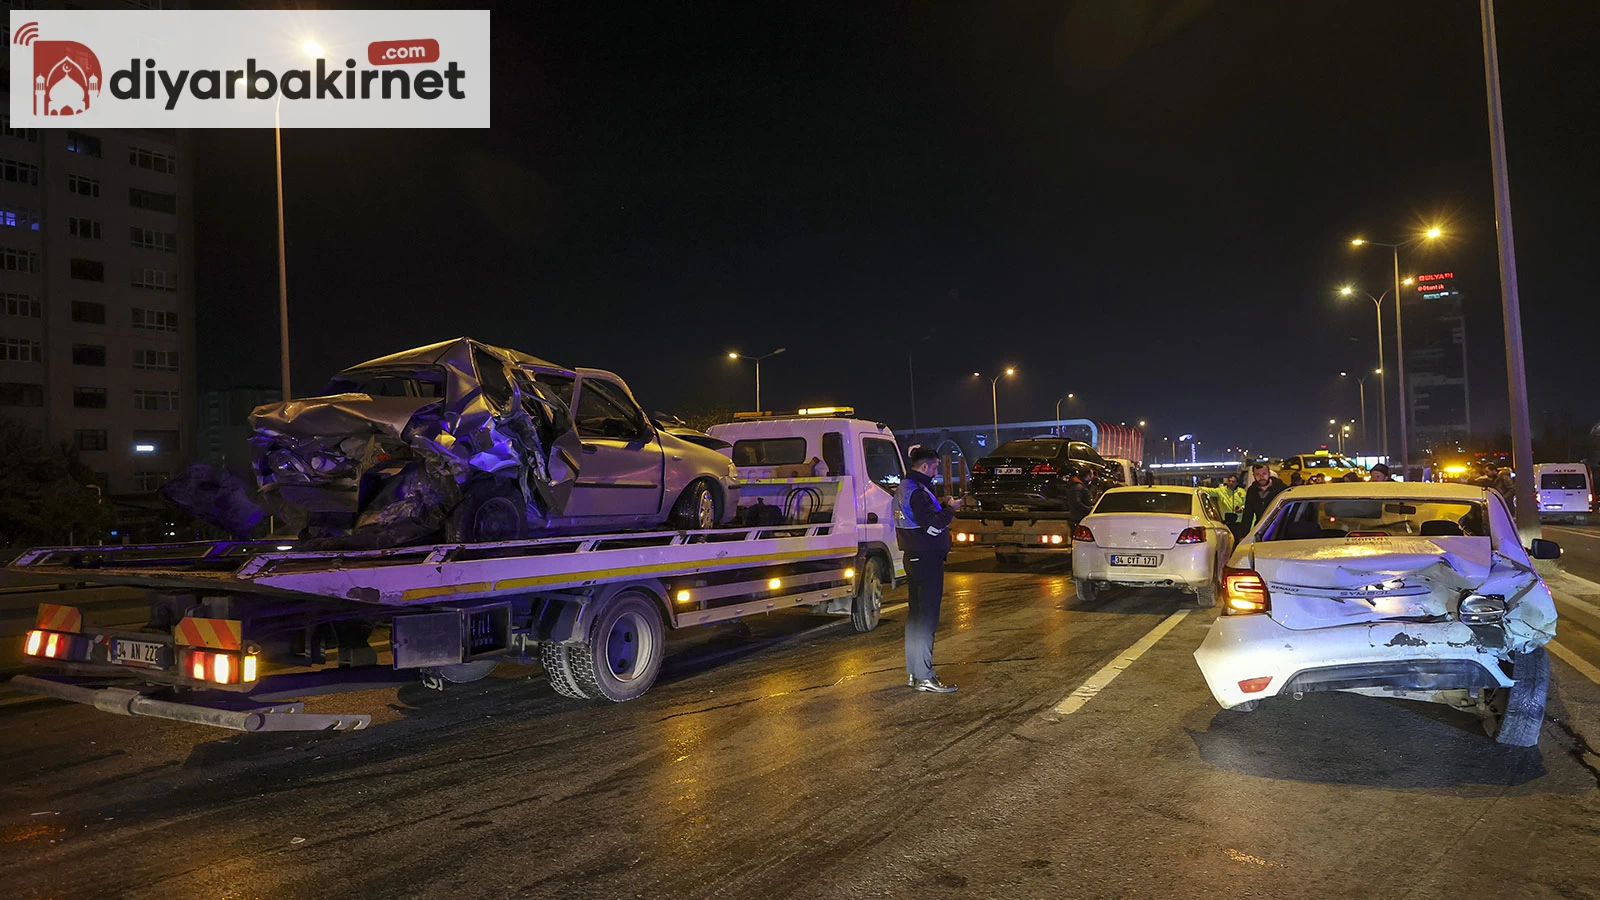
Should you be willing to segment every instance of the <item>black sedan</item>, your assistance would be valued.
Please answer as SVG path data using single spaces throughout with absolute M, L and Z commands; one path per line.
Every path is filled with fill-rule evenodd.
M 1074 475 L 1081 475 L 1089 485 L 1092 496 L 1098 497 L 1107 483 L 1107 464 L 1088 444 L 1061 439 L 1039 438 L 1012 441 L 1002 444 L 994 453 L 979 460 L 972 467 L 968 490 L 978 508 L 985 511 L 1014 512 L 1068 511 L 1069 484 Z

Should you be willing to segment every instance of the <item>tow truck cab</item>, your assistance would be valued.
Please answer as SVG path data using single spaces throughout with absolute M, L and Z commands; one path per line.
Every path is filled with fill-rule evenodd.
M 770 513 L 792 521 L 805 513 L 806 479 L 852 475 L 856 490 L 857 529 L 860 536 L 862 572 L 869 559 L 879 559 L 886 583 L 898 584 L 904 576 L 903 561 L 895 540 L 892 511 L 894 494 L 905 472 L 904 462 L 892 431 L 883 423 L 856 418 L 852 407 L 824 407 L 798 410 L 794 413 L 736 413 L 732 423 L 711 426 L 706 433 L 731 445 L 720 452 L 732 459 L 743 481 L 790 481 L 796 486 L 784 503 L 787 508 Z M 758 518 L 763 514 L 746 507 L 744 514 Z M 768 523 L 748 520 L 743 524 L 756 525 Z

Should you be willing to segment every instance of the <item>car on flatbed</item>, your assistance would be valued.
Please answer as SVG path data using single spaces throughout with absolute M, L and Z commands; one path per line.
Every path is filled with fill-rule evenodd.
M 1209 687 L 1223 709 L 1251 710 L 1266 700 L 1328 690 L 1441 703 L 1481 715 L 1500 743 L 1523 746 L 1538 742 L 1550 672 L 1545 646 L 1555 636 L 1558 610 L 1532 559 L 1558 558 L 1560 547 L 1540 539 L 1524 548 L 1505 501 L 1493 490 L 1471 485 L 1373 482 L 1296 487 L 1279 494 L 1252 533 L 1239 543 L 1223 573 L 1223 611 L 1194 655 Z
M 1120 482 L 1119 473 L 1087 443 L 1052 436 L 1008 441 L 972 465 L 967 495 L 951 531 L 956 547 L 992 550 L 999 562 L 1009 564 L 1061 556 L 1072 551 L 1072 516 L 1069 500 L 1072 479 L 1081 477 L 1089 488 L 1091 503 L 1104 489 Z

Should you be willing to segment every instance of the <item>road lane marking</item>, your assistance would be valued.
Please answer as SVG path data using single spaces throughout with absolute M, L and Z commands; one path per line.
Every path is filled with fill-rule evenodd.
M 1053 708 L 1053 712 L 1059 715 L 1070 715 L 1083 707 L 1128 667 L 1181 622 L 1191 610 L 1183 609 L 1172 614 L 1094 674 Z
M 1544 528 L 1549 530 L 1568 534 L 1593 540 L 1600 540 L 1600 533 L 1589 531 L 1582 531 L 1574 528 L 1545 525 Z
M 1547 646 L 1552 653 L 1596 684 L 1600 684 L 1600 669 L 1587 661 L 1571 650 L 1551 640 Z

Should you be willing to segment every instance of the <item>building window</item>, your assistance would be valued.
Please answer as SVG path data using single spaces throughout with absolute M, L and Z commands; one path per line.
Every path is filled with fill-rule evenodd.
M 74 322 L 93 324 L 106 324 L 106 304 L 89 301 L 73 301 L 71 305 L 71 317 Z
M 30 318 L 42 318 L 42 303 L 31 295 L 9 292 L 0 293 L 0 313 L 6 316 Z
M 38 212 L 28 208 L 4 206 L 0 208 L 0 227 L 8 227 L 21 228 L 35 231 L 39 230 L 41 219 Z
M 78 451 L 103 451 L 107 449 L 109 444 L 107 430 L 101 429 L 80 429 L 75 431 L 74 444 Z
M 0 383 L 0 406 L 15 407 L 42 407 L 44 403 L 44 389 L 42 384 L 16 383 Z
M 158 231 L 137 226 L 131 226 L 130 232 L 132 246 L 147 249 L 161 250 L 167 252 L 177 252 L 177 234 Z
M 132 327 L 137 329 L 176 332 L 178 328 L 178 313 L 169 311 L 132 308 Z
M 105 346 L 95 345 L 74 344 L 72 348 L 72 359 L 74 365 L 105 367 L 107 358 Z
M 73 404 L 75 408 L 96 409 L 103 409 L 107 407 L 107 393 L 106 388 L 75 386 L 73 390 Z
M 150 268 L 134 269 L 131 283 L 133 287 L 155 290 L 177 291 L 177 276 L 176 272 Z
M 72 152 L 80 153 L 98 158 L 102 156 L 102 144 L 99 138 L 74 131 L 67 131 L 67 149 Z
M 129 188 L 129 202 L 132 207 L 175 214 L 177 210 L 177 197 L 173 194 L 143 190 L 136 188 Z
M 136 410 L 156 412 L 175 412 L 180 410 L 180 401 L 179 392 L 171 391 L 139 390 L 134 390 L 134 405 Z
M 175 430 L 136 430 L 133 435 L 136 451 L 148 453 L 176 453 L 181 450 L 179 432 Z M 138 451 L 141 446 L 154 448 L 147 450 Z
M 134 368 L 143 370 L 178 371 L 178 351 L 172 350 L 134 350 Z
M 67 183 L 69 192 L 75 193 L 83 196 L 99 198 L 100 194 L 100 182 L 96 179 L 69 173 Z
M 129 163 L 140 168 L 147 169 L 166 174 L 177 174 L 176 167 L 176 157 L 170 154 L 134 146 L 129 147 Z
M 0 158 L 0 178 L 8 182 L 26 184 L 34 186 L 38 185 L 39 169 L 33 165 L 13 160 Z
M 9 114 L 2 114 L 0 118 L 0 136 L 16 138 L 30 142 L 37 143 L 38 139 L 38 130 L 33 128 L 13 128 Z
M 42 362 L 42 344 L 38 341 L 29 339 L 7 338 L 0 338 L 0 361 L 13 362 Z
M 0 248 L 0 270 L 16 272 L 39 273 L 39 254 L 35 251 L 24 250 L 12 248 Z
M 140 492 L 156 492 L 170 477 L 170 472 L 136 471 L 133 476 L 136 490 Z
M 74 279 L 100 282 L 104 282 L 104 264 L 99 261 L 74 258 L 70 260 L 70 276 Z
M 75 237 L 95 239 L 101 239 L 101 225 L 99 221 L 82 217 L 68 217 L 69 234 Z

